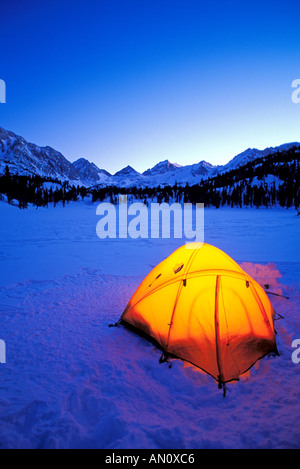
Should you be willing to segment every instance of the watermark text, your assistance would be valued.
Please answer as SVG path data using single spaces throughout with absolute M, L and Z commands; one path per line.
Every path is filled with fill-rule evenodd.
M 0 79 L 0 103 L 6 103 L 6 84 L 4 80 Z
M 294 364 L 299 364 L 300 362 L 300 339 L 294 339 L 291 346 L 295 349 L 291 357 Z
M 297 104 L 300 103 L 300 79 L 294 79 L 292 83 L 291 87 L 296 89 L 292 92 L 292 94 L 291 98 L 293 103 Z
M 99 204 L 96 211 L 96 215 L 101 217 L 97 224 L 96 231 L 97 235 L 100 239 L 111 238 L 130 238 L 134 239 L 141 238 L 163 238 L 168 239 L 172 237 L 178 239 L 184 238 L 189 241 L 204 242 L 204 204 L 176 203 L 169 204 L 165 203 L 160 204 L 155 202 L 148 204 L 137 202 L 133 202 L 129 206 L 126 195 L 119 195 L 119 204 L 115 205 L 111 203 L 104 202 Z
M 0 340 L 0 364 L 5 364 L 6 362 L 6 345 L 4 340 Z

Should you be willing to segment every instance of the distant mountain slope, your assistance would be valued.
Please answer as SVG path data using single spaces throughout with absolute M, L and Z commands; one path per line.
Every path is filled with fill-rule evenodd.
M 243 152 L 237 155 L 233 158 L 226 164 L 220 167 L 218 172 L 222 172 L 232 170 L 230 169 L 235 169 L 255 160 L 255 159 L 279 152 L 282 152 L 294 147 L 294 146 L 298 147 L 300 144 L 299 142 L 290 142 L 292 143 L 288 143 L 275 147 L 269 147 L 263 150 L 259 150 L 255 148 L 249 148 Z
M 62 181 L 68 180 L 72 183 L 79 184 L 81 183 L 79 174 L 72 164 L 59 152 L 48 146 L 44 147 L 40 147 L 34 144 L 28 142 L 22 137 L 18 136 L 12 132 L 0 128 L 0 174 L 3 174 L 7 164 L 11 174 L 28 175 L 38 175 L 43 177 L 56 178 Z
M 259 158 L 278 152 L 282 152 L 299 145 L 300 143 L 296 142 L 292 142 L 275 147 L 266 148 L 265 150 L 249 149 L 231 159 L 226 165 L 214 166 L 208 162 L 204 161 L 191 165 L 182 166 L 172 163 L 168 160 L 164 160 L 141 174 L 130 167 L 125 168 L 114 175 L 114 179 L 115 185 L 122 187 L 138 186 L 143 187 L 172 186 L 176 183 L 179 185 L 192 185 L 197 184 L 201 181 L 240 167 Z
M 138 186 L 142 186 L 144 185 L 144 181 L 143 177 L 140 173 L 130 166 L 129 165 L 127 166 L 121 170 L 115 173 L 113 177 L 113 183 L 115 186 L 122 187 Z
M 145 176 L 151 176 L 161 174 L 165 174 L 169 172 L 176 171 L 179 167 L 180 169 L 181 165 L 172 163 L 168 160 L 164 160 L 155 165 L 152 169 L 149 169 L 143 172 L 144 177 Z
M 203 180 L 213 177 L 243 166 L 256 159 L 278 152 L 285 151 L 295 146 L 300 146 L 298 142 L 287 143 L 276 147 L 271 147 L 261 150 L 249 148 L 233 158 L 226 165 L 215 166 L 206 161 L 184 166 L 165 160 L 148 169 L 141 174 L 129 165 L 112 175 L 105 170 L 98 167 L 83 157 L 72 163 L 59 152 L 48 146 L 40 147 L 27 141 L 23 138 L 0 127 L 0 175 L 4 173 L 7 164 L 11 174 L 28 175 L 35 175 L 67 181 L 71 184 L 82 185 L 86 187 L 105 186 L 114 186 L 127 188 L 132 186 L 145 187 L 154 187 L 178 184 L 182 186 L 187 184 L 191 185 L 198 184 Z
M 80 179 L 87 187 L 99 184 L 109 185 L 113 185 L 113 178 L 111 174 L 103 169 L 99 169 L 94 163 L 90 163 L 87 159 L 81 158 L 72 163 L 74 167 L 79 174 Z

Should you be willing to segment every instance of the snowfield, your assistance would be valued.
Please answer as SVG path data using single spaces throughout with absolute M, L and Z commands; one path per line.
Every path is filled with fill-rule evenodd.
M 122 327 L 108 327 L 118 320 L 131 296 L 147 272 L 186 241 L 175 239 L 115 239 L 100 240 L 96 235 L 96 205 L 80 202 L 63 206 L 25 210 L 0 202 L 0 307 L 1 319 L 0 338 L 6 342 L 6 364 L 0 364 L 0 448 L 17 448 L 193 449 L 202 448 L 300 448 L 299 364 L 292 362 L 292 341 L 300 337 L 300 218 L 293 209 L 205 209 L 205 241 L 225 251 L 261 284 L 269 283 L 272 292 L 289 296 L 288 300 L 278 296 L 269 295 L 278 317 L 276 324 L 279 357 L 264 357 L 238 383 L 228 383 L 225 399 L 213 378 L 180 360 L 159 364 L 160 352 L 154 345 Z

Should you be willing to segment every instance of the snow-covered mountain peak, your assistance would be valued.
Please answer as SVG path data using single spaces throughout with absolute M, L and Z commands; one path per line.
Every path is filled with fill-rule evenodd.
M 214 167 L 217 167 L 212 164 L 204 160 L 201 160 L 198 164 L 198 165 L 208 169 L 208 170 L 211 169 L 216 168 Z
M 116 172 L 114 175 L 115 176 L 133 175 L 139 175 L 141 174 L 129 165 L 128 165 L 122 169 L 121 170 Z
M 90 162 L 84 158 L 80 158 L 74 162 L 73 161 L 73 165 L 79 174 L 82 182 L 87 186 L 91 186 L 99 184 L 103 184 L 112 185 L 112 177 L 110 173 L 103 169 L 98 168 L 95 164 Z
M 183 167 L 182 166 L 176 163 L 172 163 L 167 159 L 160 162 L 153 167 L 148 169 L 142 173 L 144 174 L 142 175 L 148 176 L 167 173 L 165 172 L 175 171 L 179 168 Z

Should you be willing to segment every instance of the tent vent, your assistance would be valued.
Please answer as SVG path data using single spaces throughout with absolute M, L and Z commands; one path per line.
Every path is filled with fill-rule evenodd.
M 176 264 L 173 269 L 175 274 L 176 274 L 181 271 L 184 266 L 184 264 L 179 264 L 181 265 Z

